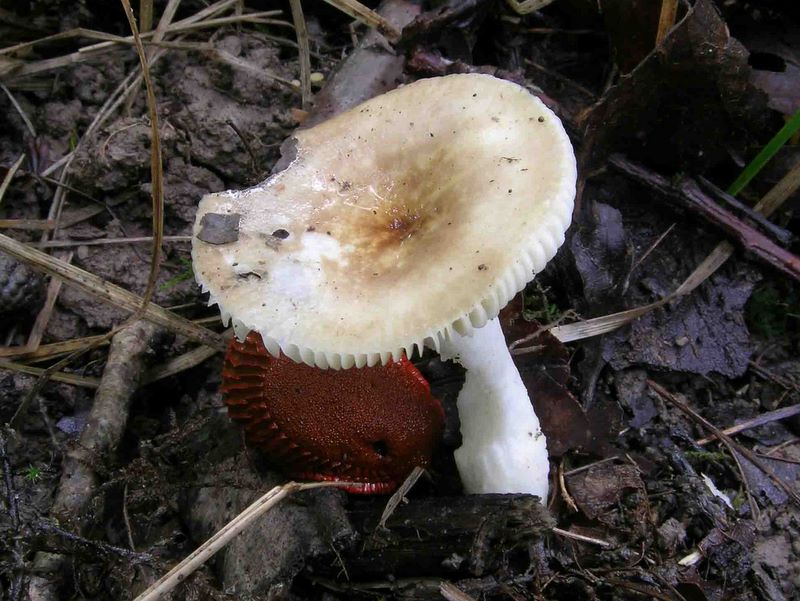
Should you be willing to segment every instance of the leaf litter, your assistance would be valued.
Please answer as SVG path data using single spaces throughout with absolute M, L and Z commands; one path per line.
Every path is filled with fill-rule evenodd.
M 176 598 L 370 598 L 435 599 L 442 579 L 472 598 L 697 598 L 790 599 L 800 591 L 800 513 L 787 490 L 798 492 L 798 419 L 790 416 L 733 436 L 747 453 L 697 441 L 710 434 L 651 390 L 654 380 L 720 429 L 798 402 L 798 285 L 737 253 L 699 287 L 681 298 L 670 298 L 707 255 L 718 250 L 723 236 L 689 215 L 660 205 L 656 192 L 607 168 L 610 153 L 619 152 L 657 174 L 703 176 L 724 189 L 797 108 L 797 37 L 784 32 L 793 8 L 754 9 L 744 2 L 680 2 L 675 24 L 656 46 L 663 6 L 638 2 L 556 2 L 532 14 L 513 10 L 503 3 L 450 1 L 440 12 L 393 0 L 379 8 L 395 34 L 414 21 L 396 46 L 332 8 L 303 5 L 308 59 L 327 81 L 307 122 L 424 74 L 480 70 L 525 83 L 565 119 L 581 156 L 582 191 L 568 241 L 531 291 L 504 311 L 503 325 L 517 363 L 539 413 L 554 461 L 549 514 L 560 529 L 541 535 L 553 522 L 518 521 L 523 501 L 461 496 L 451 452 L 460 443 L 454 402 L 464 374 L 427 354 L 419 363 L 449 416 L 441 454 L 400 503 L 409 525 L 433 528 L 441 516 L 483 515 L 491 545 L 466 538 L 441 538 L 448 558 L 435 565 L 364 551 L 364 524 L 383 513 L 384 499 L 352 499 L 334 491 L 319 491 L 275 510 L 173 592 Z M 40 536 L 70 438 L 82 432 L 93 399 L 85 389 L 53 381 L 42 387 L 14 430 L 2 430 L 3 502 L 0 514 L 2 585 L 14 599 L 29 589 L 35 553 L 48 548 L 76 561 L 75 579 L 55 579 L 67 591 L 97 598 L 133 598 L 278 478 L 242 442 L 220 411 L 218 357 L 188 341 L 185 324 L 150 350 L 147 369 L 193 353 L 199 356 L 135 393 L 120 448 L 94 467 L 100 482 L 78 530 Z M 123 300 L 132 308 L 148 283 L 149 256 L 128 244 L 80 247 L 88 238 L 136 238 L 150 234 L 150 124 L 140 86 L 104 109 L 114 89 L 139 67 L 128 44 L 103 34 L 107 48 L 77 53 L 97 40 L 72 34 L 4 54 L 0 174 L 8 174 L 0 196 L 0 219 L 46 219 L 55 192 L 67 197 L 61 216 L 94 211 L 83 226 L 62 226 L 54 238 L 77 244 L 75 266 L 136 293 Z M 219 19 L 213 26 L 166 33 L 152 72 L 164 162 L 164 235 L 190 234 L 195 202 L 206 192 L 256 183 L 272 170 L 303 106 L 296 80 L 306 81 L 291 27 L 236 13 L 225 0 L 208 5 L 170 2 L 178 25 Z M 124 322 L 125 314 L 66 286 L 58 295 L 42 339 L 43 345 L 93 339 Z M 190 320 L 212 316 L 195 285 L 182 280 L 189 247 L 166 243 L 154 300 Z M 736 197 L 750 206 L 797 165 L 793 141 Z M 652 304 L 657 304 L 631 323 L 594 338 L 558 336 L 587 320 Z M 7 349 L 23 349 L 40 300 L 9 306 L 2 333 Z M 35 15 L 11 11 L 16 23 L 30 16 L 30 29 L 16 29 L 9 43 L 28 42 L 51 32 L 63 2 L 47 0 Z M 28 375 L 1 370 L 2 422 L 8 421 L 33 384 Z M 99 346 L 86 354 L 65 374 L 98 382 L 108 352 Z M 773 213 L 774 223 L 795 236 L 783 248 L 796 253 L 795 201 Z M 89 5 L 71 14 L 64 27 L 104 28 Z M 119 561 L 118 547 L 156 556 L 158 567 Z M 424 529 L 412 533 L 388 520 L 390 534 L 405 545 L 424 537 Z M 69 192 L 41 177 L 70 164 Z M 38 238 L 25 230 L 12 232 L 16 240 L 34 247 Z M 99 110 L 109 113 L 102 125 L 83 137 Z M 43 466 L 40 479 L 25 479 L 29 466 Z M 119 13 L 115 33 L 127 33 Z M 159 313 L 168 330 L 177 323 Z M 526 320 L 535 313 L 545 325 Z

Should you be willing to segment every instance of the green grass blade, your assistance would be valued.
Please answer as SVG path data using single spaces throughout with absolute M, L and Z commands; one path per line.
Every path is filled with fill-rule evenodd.
M 780 149 L 800 128 L 800 109 L 792 117 L 762 149 L 756 156 L 744 169 L 734 182 L 728 187 L 727 192 L 735 197 L 760 171 L 765 165 Z

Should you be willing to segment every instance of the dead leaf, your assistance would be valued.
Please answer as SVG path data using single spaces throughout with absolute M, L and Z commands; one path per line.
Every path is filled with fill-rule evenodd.
M 623 523 L 632 524 L 641 532 L 649 522 L 649 504 L 646 491 L 636 466 L 628 464 L 603 463 L 567 478 L 567 483 L 570 493 L 581 511 L 588 518 L 616 528 L 621 527 Z M 636 495 L 632 502 L 622 504 L 623 499 L 632 494 Z
M 766 96 L 750 83 L 751 70 L 747 61 L 748 51 L 732 36 L 711 0 L 698 0 L 659 47 L 652 51 L 630 74 L 622 76 L 619 81 L 592 110 L 587 120 L 587 137 L 592 143 L 590 167 L 601 164 L 611 151 L 625 152 L 638 161 L 645 157 L 649 165 L 670 172 L 681 169 L 698 170 L 703 166 L 716 164 L 733 152 L 741 152 L 767 129 Z
M 752 564 L 752 551 L 756 536 L 756 529 L 754 523 L 748 520 L 739 520 L 730 528 L 723 529 L 719 527 L 713 528 L 699 544 L 698 549 L 708 563 L 713 567 L 724 571 L 726 578 L 733 583 L 742 581 L 746 578 Z
M 674 306 L 656 310 L 634 321 L 630 326 L 609 334 L 603 341 L 603 357 L 616 371 L 636 365 L 644 365 L 704 375 L 714 372 L 731 377 L 738 377 L 746 371 L 753 348 L 744 320 L 744 306 L 750 296 L 753 286 L 752 282 L 722 274 L 716 274 L 706 283 L 702 293 L 691 295 L 677 302 Z M 664 284 L 654 279 L 649 283 L 658 290 Z
M 600 3 L 614 59 L 622 73 L 628 73 L 644 59 L 654 47 L 660 12 L 661 3 L 650 0 L 602 0 Z
M 641 369 L 631 369 L 617 372 L 614 377 L 614 381 L 618 397 L 621 403 L 629 409 L 633 415 L 628 424 L 634 428 L 641 428 L 649 423 L 659 412 L 657 407 L 650 394 L 646 382 L 648 375 L 646 371 Z
M 796 31 L 790 30 L 781 32 L 769 31 L 750 32 L 744 30 L 742 40 L 751 52 L 749 61 L 752 66 L 751 82 L 766 93 L 769 98 L 768 106 L 788 116 L 793 115 L 800 107 L 800 34 Z
M 630 261 L 628 257 L 626 232 L 623 226 L 621 211 L 602 202 L 595 201 L 587 204 L 591 212 L 583 220 L 582 227 L 576 230 L 570 241 L 570 249 L 583 284 L 583 301 L 595 311 L 616 311 L 620 305 L 620 295 L 619 286 L 630 266 Z
M 573 448 L 603 456 L 614 452 L 609 442 L 616 437 L 621 419 L 618 407 L 598 406 L 599 410 L 587 414 L 566 386 L 570 377 L 569 350 L 549 332 L 544 331 L 523 346 L 532 346 L 536 351 L 515 356 L 514 360 L 530 396 L 543 431 L 547 437 L 548 450 L 551 456 L 560 456 Z M 540 330 L 538 322 L 524 320 L 521 315 L 521 298 L 517 297 L 502 311 L 500 317 L 507 343 L 512 344 Z

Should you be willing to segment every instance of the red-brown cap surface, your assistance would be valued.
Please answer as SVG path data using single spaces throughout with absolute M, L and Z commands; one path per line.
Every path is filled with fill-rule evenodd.
M 225 362 L 222 388 L 231 418 L 243 424 L 248 444 L 263 449 L 277 466 L 292 477 L 322 480 L 342 480 L 368 483 L 366 488 L 352 488 L 351 492 L 389 492 L 398 486 L 414 467 L 427 465 L 441 437 L 444 417 L 441 405 L 431 394 L 428 384 L 418 370 L 404 358 L 384 366 L 336 371 L 313 368 L 282 356 L 277 358 L 268 353 L 257 333 L 250 333 L 244 342 L 232 341 Z

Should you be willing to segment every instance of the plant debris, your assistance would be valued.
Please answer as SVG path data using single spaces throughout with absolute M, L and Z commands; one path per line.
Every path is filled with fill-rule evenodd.
M 646 2 L 642 0 L 449 0 L 443 3 L 384 0 L 374 10 L 352 0 L 257 9 L 247 1 L 132 3 L 156 104 L 149 107 L 126 10 L 100 10 L 97 2 L 9 1 L 0 15 L 0 314 L 0 598 L 134 599 L 282 479 L 226 416 L 219 389 L 225 336 L 218 316 L 192 278 L 189 245 L 197 204 L 205 194 L 255 185 L 297 159 L 292 133 L 418 78 L 478 72 L 514 81 L 538 95 L 563 121 L 579 156 L 579 190 L 572 226 L 558 255 L 500 315 L 506 339 L 536 410 L 551 454 L 550 494 L 544 505 L 526 495 L 463 495 L 452 453 L 461 443 L 456 401 L 465 371 L 430 350 L 412 358 L 446 411 L 443 438 L 427 470 L 418 470 L 395 497 L 351 495 L 333 488 L 298 492 L 266 512 L 171 591 L 172 599 L 410 600 L 459 599 L 624 599 L 776 601 L 800 597 L 800 285 L 794 277 L 800 253 L 798 115 L 800 107 L 800 13 L 794 4 L 706 0 Z M 200 237 L 222 246 L 238 239 L 238 215 L 206 216 Z M 150 197 L 160 188 L 151 150 L 161 148 L 164 219 Z M 292 242 L 290 231 L 278 227 L 264 238 L 276 250 Z M 480 259 L 474 273 L 493 274 L 490 261 Z M 764 148 L 767 165 L 750 164 Z

